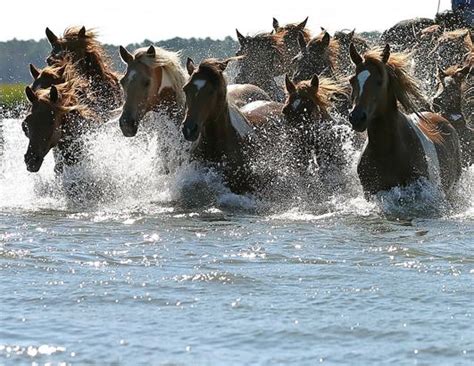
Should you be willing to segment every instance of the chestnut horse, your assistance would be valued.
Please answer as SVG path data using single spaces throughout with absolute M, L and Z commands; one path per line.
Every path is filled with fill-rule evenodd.
M 148 111 L 164 111 L 170 118 L 181 119 L 186 97 L 182 89 L 187 77 L 180 64 L 179 53 L 171 52 L 152 45 L 147 48 L 140 48 L 132 54 L 120 45 L 120 54 L 122 59 L 127 65 L 127 71 L 120 81 L 126 97 L 122 113 L 119 120 L 121 130 L 125 136 L 132 137 L 136 135 L 140 121 Z
M 456 131 L 446 119 L 434 113 L 418 113 L 413 100 L 424 100 L 417 82 L 409 73 L 410 60 L 407 54 L 390 52 L 390 48 L 387 44 L 382 52 L 378 49 L 367 52 L 364 57 L 360 56 L 355 47 L 351 44 L 350 55 L 356 67 L 355 75 L 351 78 L 353 106 L 349 119 L 355 131 L 368 131 L 368 141 L 358 163 L 357 171 L 366 196 L 398 186 L 405 186 L 423 177 L 429 180 L 440 189 L 448 192 L 459 179 L 461 172 L 461 165 L 459 139 Z M 409 116 L 400 110 L 399 103 L 406 111 L 414 113 Z
M 445 70 L 439 67 L 438 78 L 437 92 L 432 101 L 432 106 L 434 111 L 443 115 L 456 129 L 460 138 L 462 157 L 462 163 L 464 167 L 468 167 L 474 163 L 474 129 L 471 127 L 474 122 L 474 62 L 471 61 L 463 66 L 457 65 L 451 67 Z
M 252 151 L 259 137 L 259 133 L 268 121 L 267 115 L 280 115 L 281 105 L 277 103 L 265 103 L 258 113 L 253 109 L 246 107 L 247 111 L 242 112 L 228 100 L 226 82 L 223 73 L 231 59 L 222 60 L 208 59 L 203 61 L 197 67 L 192 60 L 188 59 L 187 68 L 190 78 L 184 87 L 184 91 L 186 95 L 186 114 L 181 127 L 186 140 L 193 142 L 191 154 L 193 158 L 215 166 L 221 170 L 228 186 L 234 193 L 241 193 L 253 191 L 257 186 L 257 178 L 251 173 L 249 164 Z
M 344 138 L 333 129 L 334 123 L 330 114 L 334 106 L 334 97 L 338 94 L 345 93 L 345 88 L 331 79 L 315 75 L 310 79 L 295 84 L 287 75 L 285 80 L 287 92 L 287 96 L 283 112 L 288 125 L 288 133 L 294 152 L 293 160 L 301 174 L 305 175 L 317 169 L 320 178 L 326 181 L 340 173 L 346 168 L 346 161 L 343 151 Z M 311 169 L 315 159 L 317 165 L 316 169 Z
M 185 71 L 181 66 L 179 58 L 180 53 L 168 51 L 162 48 L 151 45 L 147 48 L 141 48 L 131 54 L 124 47 L 120 46 L 120 54 L 122 59 L 127 65 L 126 73 L 120 82 L 125 93 L 125 104 L 119 121 L 121 130 L 125 136 L 132 137 L 136 135 L 139 123 L 146 113 L 153 111 L 163 111 L 170 117 L 180 123 L 184 114 L 185 97 L 183 87 L 188 77 Z M 239 85 L 228 85 L 228 96 L 236 105 L 241 106 L 255 100 L 270 100 L 269 96 L 262 90 L 254 85 L 245 84 Z
M 79 137 L 84 131 L 91 116 L 90 110 L 77 97 L 76 92 L 80 87 L 80 79 L 62 84 L 54 85 L 47 89 L 41 89 L 35 92 L 31 87 L 27 86 L 25 91 L 28 99 L 32 104 L 29 112 L 22 124 L 22 128 L 29 141 L 28 148 L 24 158 L 27 170 L 31 172 L 38 172 L 45 157 L 51 149 L 55 149 L 55 172 L 60 173 L 65 165 L 72 165 L 80 161 L 83 152 Z
M 252 36 L 243 36 L 237 29 L 236 31 L 238 40 L 240 44 L 240 48 L 235 55 L 240 57 L 238 64 L 239 70 L 234 81 L 238 84 L 254 84 L 268 93 L 273 100 L 280 101 L 284 101 L 284 94 L 283 90 L 276 82 L 274 78 L 284 73 L 284 49 L 283 34 L 280 33 L 276 34 L 263 33 Z
M 72 63 L 77 63 L 77 67 L 80 73 L 85 79 L 90 80 L 90 89 L 96 94 L 95 101 L 97 103 L 96 110 L 100 111 L 104 118 L 107 117 L 108 112 L 121 106 L 122 95 L 117 76 L 111 69 L 110 64 L 102 45 L 97 40 L 97 35 L 92 30 L 88 30 L 84 27 L 72 27 L 66 29 L 62 37 L 58 37 L 48 28 L 46 28 L 46 35 L 52 47 L 51 53 L 47 59 L 48 65 L 54 65 L 65 57 L 69 57 Z
M 308 17 L 300 23 L 292 23 L 281 26 L 276 18 L 273 18 L 273 29 L 276 35 L 281 35 L 284 44 L 283 51 L 283 69 L 284 73 L 288 73 L 290 70 L 292 61 L 297 54 L 299 53 L 300 49 L 298 42 L 298 39 L 301 33 L 307 43 L 311 40 L 311 35 L 310 31 L 306 27 Z

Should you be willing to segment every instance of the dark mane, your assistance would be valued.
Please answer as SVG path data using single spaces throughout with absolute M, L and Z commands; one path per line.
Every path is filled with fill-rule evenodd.
M 86 31 L 84 38 L 79 39 L 79 32 L 82 27 L 70 27 L 65 30 L 62 38 L 59 38 L 57 42 L 66 46 L 69 44 L 80 41 L 85 42 L 84 48 L 85 46 L 86 57 L 85 62 L 80 62 L 82 69 L 89 74 L 97 74 L 104 81 L 112 85 L 117 83 L 117 75 L 111 70 L 109 57 L 107 55 L 101 44 L 97 40 L 97 33 L 93 30 L 90 29 Z M 77 62 L 82 60 L 73 60 Z

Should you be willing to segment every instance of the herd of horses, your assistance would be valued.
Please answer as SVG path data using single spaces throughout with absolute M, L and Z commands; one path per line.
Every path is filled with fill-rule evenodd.
M 349 169 L 343 151 L 344 139 L 332 130 L 340 123 L 350 125 L 354 133 L 352 143 L 361 152 L 357 172 L 366 197 L 399 186 L 405 186 L 421 178 L 427 179 L 445 192 L 449 192 L 459 179 L 463 169 L 470 166 L 474 161 L 473 131 L 470 127 L 474 114 L 474 49 L 471 30 L 453 21 L 417 19 L 401 22 L 384 32 L 380 40 L 371 43 L 353 31 L 340 31 L 332 35 L 324 29 L 314 38 L 307 26 L 307 17 L 303 22 L 282 26 L 273 18 L 273 30 L 247 37 L 236 30 L 240 47 L 235 56 L 221 60 L 209 58 L 196 65 L 189 57 L 183 68 L 179 54 L 152 45 L 130 52 L 120 45 L 119 53 L 128 70 L 121 77 L 112 70 L 103 48 L 93 31 L 82 27 L 69 27 L 60 38 L 46 27 L 46 35 L 52 48 L 44 69 L 29 65 L 34 81 L 25 90 L 31 106 L 21 126 L 30 143 L 24 158 L 28 172 L 38 172 L 48 151 L 53 150 L 57 174 L 81 161 L 85 154 L 82 136 L 109 120 L 112 112 L 120 110 L 119 127 L 125 137 L 135 136 L 145 115 L 152 111 L 167 115 L 181 131 L 189 149 L 191 158 L 219 170 L 229 188 L 236 193 L 257 192 L 261 182 L 251 164 L 271 144 L 273 154 L 291 154 L 296 174 L 304 175 L 316 171 L 323 179 L 337 170 Z M 237 73 L 233 84 L 228 85 L 224 72 L 230 63 L 235 63 Z M 277 145 L 284 140 L 286 149 Z

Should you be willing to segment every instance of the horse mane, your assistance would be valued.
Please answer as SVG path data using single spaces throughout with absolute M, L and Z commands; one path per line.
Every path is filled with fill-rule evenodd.
M 330 40 L 329 45 L 327 48 L 327 55 L 331 69 L 334 71 L 336 70 L 337 60 L 337 58 L 339 54 L 340 48 L 340 44 L 338 40 L 334 37 L 330 37 Z M 322 31 L 319 35 L 313 38 L 307 45 L 308 49 L 310 49 L 321 43 L 324 36 L 327 32 L 326 31 Z
M 390 54 L 390 58 L 385 65 L 381 62 L 382 48 L 376 47 L 365 53 L 364 57 L 366 62 L 371 62 L 380 65 L 384 65 L 387 71 L 392 89 L 398 101 L 408 113 L 417 113 L 418 108 L 416 102 L 420 103 L 422 105 L 428 104 L 420 87 L 420 82 L 410 73 L 411 61 L 411 57 L 409 53 L 399 52 L 400 53 L 394 52 Z
M 80 74 L 77 68 L 77 63 L 73 63 L 69 56 L 56 60 L 54 64 L 50 66 L 47 66 L 40 71 L 40 76 L 45 75 L 50 75 L 53 79 L 57 80 L 62 79 L 63 81 L 67 81 L 81 78 Z
M 50 92 L 51 88 L 37 90 L 36 94 L 39 100 L 49 105 L 56 109 L 62 114 L 66 114 L 74 111 L 78 112 L 81 117 L 88 118 L 94 113 L 90 109 L 78 96 L 78 90 L 81 90 L 84 85 L 84 81 L 76 80 L 72 80 L 55 86 L 60 96 L 58 103 L 53 106 L 53 104 L 50 99 Z
M 342 84 L 337 82 L 331 78 L 320 76 L 319 79 L 319 84 L 317 90 L 311 84 L 311 80 L 305 80 L 300 82 L 295 85 L 298 91 L 303 92 L 304 96 L 305 95 L 312 100 L 314 104 L 318 106 L 324 118 L 329 118 L 329 111 L 334 105 L 334 97 L 340 94 L 347 95 L 347 90 Z
M 443 42 L 447 42 L 460 39 L 461 37 L 463 40 L 463 44 L 465 49 L 467 53 L 474 52 L 474 46 L 470 33 L 469 29 L 463 28 L 465 29 L 458 29 L 453 31 L 445 32 L 439 37 L 437 44 L 439 44 Z
M 155 56 L 154 58 L 147 54 L 148 47 L 139 48 L 134 53 L 134 59 L 138 62 L 152 68 L 161 67 L 166 71 L 170 79 L 177 98 L 178 104 L 183 105 L 185 104 L 185 95 L 182 89 L 187 80 L 187 76 L 184 70 L 181 66 L 180 59 L 180 52 L 174 52 L 166 50 L 160 47 L 155 46 Z
M 284 52 L 285 43 L 284 42 L 284 36 L 286 32 L 271 33 L 265 32 L 261 32 L 249 37 L 251 43 L 257 43 L 260 48 L 267 47 L 267 48 L 275 50 L 278 56 L 282 56 Z
M 112 70 L 110 66 L 110 60 L 101 44 L 97 39 L 97 32 L 93 29 L 88 29 L 85 34 L 85 48 L 87 55 L 90 59 L 89 61 L 99 74 L 103 80 L 112 85 L 118 84 L 116 75 Z M 63 37 L 58 39 L 58 43 L 65 43 L 78 40 L 81 27 L 76 26 L 66 28 L 63 34 Z
M 280 28 L 282 30 L 276 33 L 282 33 L 283 38 L 287 33 L 288 33 L 295 30 L 297 28 L 300 33 L 302 33 L 304 38 L 307 43 L 311 40 L 312 36 L 310 30 L 306 28 L 302 29 L 303 30 L 299 29 L 299 23 L 290 23 Z

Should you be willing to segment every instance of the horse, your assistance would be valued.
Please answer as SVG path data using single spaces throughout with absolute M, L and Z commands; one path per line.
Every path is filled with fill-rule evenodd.
M 391 44 L 395 51 L 407 51 L 412 49 L 417 44 L 418 35 L 421 30 L 436 24 L 433 19 L 425 18 L 415 18 L 401 21 L 396 24 L 382 33 L 380 40 L 382 44 Z
M 280 27 L 279 21 L 275 18 L 273 18 L 273 30 L 277 35 L 281 35 L 284 44 L 283 51 L 283 68 L 285 73 L 288 73 L 291 67 L 291 63 L 295 56 L 299 53 L 300 49 L 298 42 L 298 39 L 300 32 L 303 36 L 307 43 L 311 40 L 311 35 L 310 31 L 306 27 L 308 17 L 299 23 L 290 23 Z
M 284 48 L 283 35 L 280 33 L 276 34 L 262 33 L 252 36 L 243 36 L 237 29 L 236 32 L 240 47 L 235 56 L 241 57 L 238 62 L 239 70 L 234 81 L 238 84 L 254 84 L 269 94 L 271 98 L 277 101 L 281 101 L 285 98 L 283 90 L 276 82 L 274 77 L 283 74 L 284 68 L 283 58 Z
M 444 69 L 457 64 L 462 64 L 466 56 L 474 52 L 474 46 L 471 33 L 468 29 L 459 29 L 454 31 L 444 32 L 437 41 L 433 50 L 429 56 L 434 60 L 435 64 Z
M 28 85 L 25 90 L 26 95 L 31 104 L 30 111 L 22 123 L 23 132 L 30 141 L 24 159 L 28 172 L 39 172 L 45 157 L 52 148 L 54 150 L 55 164 L 55 173 L 61 173 L 64 167 L 76 164 L 82 159 L 83 151 L 80 140 L 81 135 L 85 132 L 92 117 L 92 112 L 86 105 L 81 103 L 76 93 L 81 87 L 81 80 L 77 79 L 63 84 L 53 85 L 49 88 L 35 91 Z
M 354 130 L 368 132 L 368 140 L 358 163 L 357 172 L 365 194 L 367 198 L 381 191 L 386 191 L 398 186 L 406 186 L 423 177 L 429 180 L 442 191 L 449 192 L 460 177 L 461 171 L 460 144 L 456 131 L 446 119 L 439 115 L 430 112 L 420 113 L 414 102 L 424 99 L 417 82 L 409 72 L 410 60 L 409 55 L 402 53 L 391 53 L 388 43 L 383 50 L 377 49 L 370 50 L 362 57 L 352 44 L 350 48 L 350 56 L 356 67 L 355 75 L 351 77 L 353 108 L 348 118 Z M 400 109 L 399 105 L 413 114 L 407 115 Z
M 293 81 L 298 82 L 309 79 L 315 74 L 330 77 L 337 77 L 337 66 L 340 43 L 325 30 L 308 42 L 306 40 L 300 33 L 298 40 L 300 51 L 298 55 L 294 58 L 293 63 L 295 67 L 295 71 L 293 75 Z
M 444 116 L 456 129 L 460 139 L 463 167 L 468 167 L 474 163 L 474 129 L 471 127 L 474 122 L 474 110 L 473 106 L 474 96 L 474 65 L 471 61 L 463 66 L 459 65 L 453 66 L 445 70 L 439 67 L 438 74 L 438 79 L 437 92 L 432 100 L 432 107 L 434 111 Z
M 185 96 L 183 89 L 188 77 L 180 62 L 180 53 L 166 50 L 162 48 L 151 45 L 148 47 L 140 48 L 131 53 L 125 48 L 120 46 L 120 55 L 123 61 L 127 66 L 127 71 L 120 81 L 125 95 L 125 103 L 118 123 L 125 137 L 134 137 L 138 130 L 139 123 L 145 114 L 151 111 L 162 111 L 179 125 L 184 114 Z M 269 96 L 261 89 L 253 85 L 245 84 L 241 85 L 228 85 L 228 95 L 239 107 L 255 100 L 270 100 Z
M 221 170 L 228 186 L 234 193 L 244 193 L 254 191 L 258 185 L 258 180 L 250 168 L 250 158 L 259 138 L 259 134 L 268 122 L 268 115 L 281 113 L 281 105 L 277 103 L 265 102 L 265 107 L 258 102 L 260 110 L 265 112 L 256 113 L 254 108 L 248 108 L 245 113 L 240 110 L 228 99 L 225 79 L 223 73 L 229 62 L 236 58 L 231 58 L 223 60 L 207 59 L 196 66 L 192 60 L 188 58 L 186 66 L 190 78 L 183 88 L 186 96 L 186 108 L 185 117 L 182 123 L 182 131 L 185 139 L 193 143 L 191 153 L 193 159 L 215 166 Z
M 53 85 L 61 84 L 69 80 L 73 80 L 79 76 L 76 69 L 72 63 L 66 58 L 59 61 L 52 66 L 47 66 L 41 70 L 32 64 L 29 65 L 30 69 L 30 73 L 33 78 L 33 81 L 30 88 L 34 91 L 41 89 L 45 89 L 49 88 Z
M 330 113 L 334 106 L 334 96 L 345 92 L 345 88 L 332 79 L 314 75 L 311 79 L 295 83 L 286 75 L 285 80 L 287 95 L 285 104 L 282 111 L 288 125 L 288 136 L 291 141 L 290 145 L 294 151 L 292 159 L 297 169 L 302 176 L 312 174 L 316 169 L 322 181 L 329 181 L 345 170 L 347 163 L 343 151 L 344 137 L 334 129 L 335 125 Z
M 103 116 L 107 117 L 108 112 L 121 106 L 122 95 L 117 75 L 111 70 L 110 63 L 103 47 L 97 40 L 97 35 L 93 30 L 88 30 L 84 27 L 71 27 L 66 29 L 62 37 L 58 37 L 48 28 L 46 28 L 46 36 L 52 47 L 51 52 L 46 61 L 50 66 L 55 64 L 65 57 L 70 57 L 72 63 L 75 63 L 80 73 L 85 79 L 90 80 L 90 88 L 96 95 L 97 110 L 101 110 Z
M 186 81 L 187 77 L 180 64 L 179 53 L 168 51 L 163 48 L 152 46 L 137 49 L 132 55 L 124 47 L 120 46 L 120 56 L 127 66 L 126 74 L 119 80 L 125 95 L 125 103 L 119 121 L 121 129 L 125 137 L 132 137 L 136 135 L 139 123 L 146 113 L 150 111 L 163 111 L 171 118 L 178 120 L 182 117 L 185 101 L 185 96 L 182 88 Z
M 359 34 L 355 33 L 355 28 L 351 31 L 346 31 L 342 30 L 334 33 L 334 40 L 338 42 L 339 48 L 337 54 L 336 69 L 339 74 L 344 77 L 351 75 L 354 71 L 354 66 L 350 59 L 349 54 L 349 48 L 351 43 L 355 44 L 357 51 L 365 53 L 369 49 L 369 45 L 366 39 L 365 39 Z

